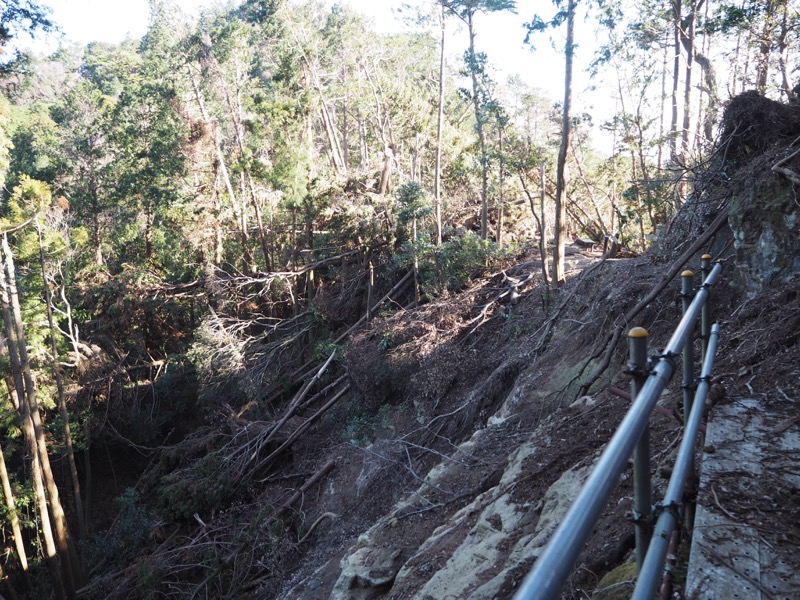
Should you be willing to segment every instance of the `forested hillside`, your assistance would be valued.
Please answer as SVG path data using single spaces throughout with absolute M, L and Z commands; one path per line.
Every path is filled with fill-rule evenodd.
M 724 260 L 752 249 L 736 282 L 750 296 L 800 270 L 791 240 L 798 223 L 782 220 L 797 173 L 800 13 L 792 0 L 605 2 L 562 0 L 531 6 L 511 0 L 432 0 L 402 9 L 405 26 L 390 35 L 344 4 L 294 0 L 244 0 L 187 17 L 167 0 L 152 0 L 148 34 L 114 44 L 64 45 L 51 56 L 10 50 L 18 37 L 57 29 L 42 1 L 0 0 L 0 229 L 2 329 L 0 451 L 5 549 L 0 572 L 0 592 L 6 598 L 259 598 L 334 597 L 338 574 L 323 567 L 345 557 L 356 540 L 400 549 L 387 560 L 389 576 L 352 585 L 366 592 L 341 592 L 340 598 L 411 597 L 434 580 L 408 550 L 480 495 L 497 489 L 508 455 L 551 414 L 615 381 L 620 336 L 640 299 L 698 238 Z M 554 44 L 561 54 L 564 95 L 553 99 L 519 74 L 501 78 L 481 44 L 487 17 L 515 11 L 531 55 L 522 72 L 536 68 L 536 46 Z M 591 57 L 593 82 L 617 107 L 612 119 L 595 123 L 574 80 L 575 53 Z M 616 414 L 606 403 L 596 414 L 563 417 L 583 422 L 582 447 L 599 448 Z M 526 492 L 540 492 L 560 477 L 575 438 L 564 432 L 550 467 Z M 761 211 L 743 206 L 745 191 L 768 191 L 769 237 L 748 238 Z M 662 331 L 667 299 L 636 310 Z M 615 538 L 614 556 L 592 565 L 601 577 L 628 548 Z M 594 46 L 573 36 L 576 18 L 592 23 Z M 510 597 L 513 575 L 484 597 Z M 467 34 L 464 48 L 449 48 L 456 28 Z M 479 445 L 482 460 L 463 454 L 466 440 Z M 610 156 L 596 150 L 599 137 L 612 140 Z M 322 566 L 315 589 L 307 579 Z

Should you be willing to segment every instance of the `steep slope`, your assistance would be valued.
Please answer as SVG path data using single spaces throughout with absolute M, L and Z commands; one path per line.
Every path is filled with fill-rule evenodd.
M 478 421 L 476 431 L 446 455 L 423 479 L 416 477 L 412 490 L 343 552 L 330 552 L 329 562 L 314 574 L 301 570 L 284 598 L 475 597 L 508 598 L 532 563 L 582 483 L 590 467 L 627 409 L 628 402 L 606 389 L 611 385 L 626 387 L 624 347 L 612 355 L 611 365 L 586 394 L 575 403 L 581 384 L 596 371 L 610 341 L 605 331 L 636 305 L 643 293 L 661 283 L 662 266 L 646 258 L 601 262 L 574 279 L 562 293 L 562 302 L 552 321 L 531 314 L 537 294 L 529 291 L 522 303 L 511 309 L 513 318 L 536 323 L 534 332 L 506 341 L 505 359 L 484 383 L 443 414 L 454 422 L 477 401 L 488 418 Z M 587 553 L 584 565 L 572 585 L 582 589 L 624 558 L 632 546 L 632 532 L 627 515 L 631 508 L 631 481 L 626 474 Z M 638 315 L 636 324 L 646 324 L 655 340 L 663 340 L 676 320 L 674 283 Z M 362 449 L 365 472 L 377 460 L 419 472 L 413 462 L 402 459 L 403 437 Z M 668 453 L 680 431 L 678 422 L 660 414 L 653 424 L 654 447 L 659 458 Z M 339 489 L 352 487 L 341 482 L 320 500 L 326 511 L 352 515 L 358 504 L 372 503 L 371 489 L 365 487 L 352 506 L 341 506 Z M 500 397 L 487 404 L 481 389 L 518 371 Z M 666 414 L 678 409 L 679 392 L 674 390 L 663 399 Z M 320 559 L 326 540 L 322 537 L 317 552 Z
M 799 162 L 790 145 L 778 139 L 744 162 L 737 154 L 739 139 L 729 136 L 728 149 L 739 163 L 724 163 L 699 175 L 696 200 L 685 209 L 659 247 L 641 259 L 602 262 L 576 276 L 559 295 L 560 306 L 547 317 L 537 313 L 540 289 L 527 290 L 520 305 L 507 307 L 507 319 L 530 325 L 532 332 L 504 342 L 501 365 L 486 380 L 485 387 L 502 372 L 514 382 L 488 403 L 478 387 L 458 405 L 444 407 L 443 419 L 455 420 L 477 402 L 474 412 L 491 416 L 477 422 L 477 430 L 449 453 L 423 478 L 411 459 L 402 459 L 402 438 L 364 448 L 360 478 L 380 461 L 412 471 L 412 483 L 405 496 L 347 547 L 330 545 L 321 531 L 312 563 L 324 562 L 322 568 L 301 567 L 283 593 L 282 598 L 509 598 L 546 542 L 628 405 L 609 390 L 609 385 L 626 386 L 624 348 L 619 344 L 601 378 L 594 380 L 586 397 L 575 398 L 614 339 L 609 330 L 643 324 L 650 332 L 654 347 L 662 346 L 678 317 L 674 302 L 678 283 L 673 281 L 629 323 L 622 320 L 645 294 L 661 283 L 671 264 L 665 261 L 687 247 L 716 220 L 724 225 L 704 248 L 715 249 L 728 264 L 724 281 L 713 293 L 714 313 L 725 324 L 718 365 L 717 399 L 727 387 L 729 402 L 752 394 L 763 396 L 775 422 L 797 427 L 797 331 L 800 258 L 798 227 L 800 208 L 790 182 Z M 630 473 L 625 472 L 564 593 L 568 597 L 585 597 L 607 571 L 624 561 L 632 546 Z M 767 544 L 790 549 L 800 539 L 791 515 L 799 493 L 795 486 L 769 499 L 772 526 L 760 528 Z M 670 455 L 681 436 L 677 421 L 658 413 L 653 420 L 654 472 L 668 473 Z M 727 488 L 736 507 L 762 506 L 748 497 L 758 494 L 751 484 Z M 680 385 L 675 382 L 660 402 L 666 414 L 679 412 Z M 337 507 L 348 515 L 361 504 L 371 504 L 371 487 L 358 487 L 352 507 Z M 727 119 L 744 119 L 741 104 L 765 106 L 747 95 L 731 105 Z M 330 511 L 338 502 L 338 490 L 350 487 L 342 481 L 318 500 Z M 779 162 L 791 174 L 770 169 Z M 685 264 L 698 270 L 696 256 Z M 492 334 L 503 339 L 500 326 Z M 389 482 L 381 476 L 376 488 Z

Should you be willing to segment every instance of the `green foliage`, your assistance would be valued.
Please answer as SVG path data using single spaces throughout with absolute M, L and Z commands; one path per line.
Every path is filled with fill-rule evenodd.
M 194 513 L 206 514 L 221 507 L 226 502 L 231 499 L 237 483 L 230 469 L 225 466 L 224 457 L 220 450 L 225 441 L 219 433 L 206 426 L 195 426 L 194 431 L 179 442 L 163 452 L 157 466 L 147 473 L 142 482 L 144 489 L 150 490 L 156 501 L 156 507 L 163 518 L 168 521 L 178 520 L 183 521 L 192 519 Z
M 11 151 L 12 163 L 8 178 L 8 188 L 14 190 L 20 183 L 21 177 L 28 176 L 34 179 L 46 182 L 54 181 L 59 160 L 55 152 L 58 145 L 57 126 L 44 102 L 37 102 L 30 106 L 14 107 L 11 124 L 9 130 L 12 139 L 13 147 Z
M 265 23 L 274 18 L 276 13 L 283 3 L 283 0 L 245 0 L 239 9 L 241 17 L 246 21 L 252 23 Z
M 427 295 L 433 297 L 441 295 L 446 291 L 458 291 L 472 278 L 485 271 L 490 262 L 501 257 L 505 251 L 490 241 L 482 241 L 479 235 L 471 231 L 453 232 L 440 246 L 433 245 L 426 239 L 419 240 L 416 250 L 419 264 L 420 285 Z M 395 263 L 402 268 L 410 268 L 413 262 L 413 250 L 410 246 L 394 256 Z
M 387 329 L 383 334 L 380 341 L 379 346 L 382 350 L 387 350 L 393 347 L 394 345 L 392 331 Z
M 430 205 L 431 199 L 429 195 L 418 182 L 407 182 L 399 187 L 396 196 L 401 208 L 398 212 L 398 218 L 401 223 L 407 224 L 415 220 L 420 220 L 431 214 L 431 209 Z
M 43 182 L 32 179 L 26 175 L 22 175 L 18 184 L 14 189 L 9 200 L 4 208 L 2 222 L 3 228 L 10 228 L 21 224 L 26 220 L 49 207 L 52 200 L 52 195 L 49 185 Z M 28 235 L 27 238 L 32 240 L 36 239 L 36 235 Z M 34 254 L 32 248 L 25 254 Z M 38 239 L 33 243 L 37 244 L 36 251 L 38 253 Z
M 332 353 L 336 352 L 341 355 L 339 347 L 329 340 L 319 340 L 314 346 L 312 354 L 312 360 L 319 362 L 323 362 L 329 358 Z M 339 357 L 334 356 L 334 362 Z
M 12 142 L 9 138 L 7 131 L 8 123 L 8 117 L 10 110 L 10 104 L 4 95 L 0 93 L 0 186 L 4 186 L 9 165 L 9 150 L 12 146 Z
M 706 23 L 704 29 L 709 33 L 714 33 L 718 32 L 727 33 L 750 27 L 753 21 L 757 19 L 765 10 L 764 3 L 758 2 L 745 2 L 733 4 L 723 2 L 716 7 L 715 14 Z
M 482 12 L 486 13 L 504 11 L 516 12 L 516 0 L 437 0 L 453 13 L 463 20 L 469 19 L 477 13 Z
M 349 442 L 361 446 L 365 446 L 369 444 L 372 428 L 372 423 L 369 415 L 361 412 L 354 412 L 348 418 L 339 433 L 340 440 L 344 442 Z
M 12 474 L 11 479 L 12 494 L 14 498 L 15 508 L 22 530 L 34 537 L 36 537 L 38 530 L 38 525 L 35 507 L 35 496 L 33 488 L 29 482 L 21 481 L 17 481 Z M 10 517 L 7 505 L 5 502 L 0 503 L 0 518 L 2 522 L 8 524 Z M 2 445 L 5 457 L 8 462 L 10 457 L 9 446 L 14 447 L 6 442 Z
M 237 333 L 207 319 L 195 330 L 194 341 L 187 355 L 196 370 L 201 376 L 200 398 L 202 402 L 215 404 L 219 399 L 236 404 L 233 399 L 243 393 L 238 388 L 235 378 L 245 370 L 245 343 Z M 219 396 L 223 389 L 225 395 Z
M 236 483 L 232 478 L 231 470 L 226 467 L 222 456 L 217 452 L 212 452 L 200 457 L 185 468 L 167 474 L 159 482 L 157 493 L 159 510 L 166 520 L 174 520 L 189 521 L 195 513 L 207 514 L 222 507 L 232 496 Z
M 376 407 L 372 408 L 360 403 L 356 402 L 333 409 L 325 419 L 327 426 L 335 430 L 336 434 L 340 441 L 366 447 L 377 437 L 392 429 L 392 419 L 398 408 L 387 404 L 382 404 Z
M 154 523 L 147 511 L 140 503 L 140 493 L 132 488 L 127 488 L 115 501 L 118 513 L 113 529 L 108 532 L 96 535 L 84 543 L 83 547 L 88 563 L 94 565 L 104 565 L 105 569 L 114 570 L 129 565 L 131 561 L 144 546 L 148 543 L 150 531 Z

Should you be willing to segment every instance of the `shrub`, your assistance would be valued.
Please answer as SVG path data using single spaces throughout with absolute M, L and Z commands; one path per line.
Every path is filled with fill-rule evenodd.
M 109 571 L 126 566 L 139 550 L 146 545 L 153 524 L 146 510 L 139 504 L 139 494 L 134 488 L 127 488 L 115 501 L 120 511 L 113 529 L 103 534 L 99 534 L 90 539 L 84 546 L 88 564 L 97 564 L 104 563 Z

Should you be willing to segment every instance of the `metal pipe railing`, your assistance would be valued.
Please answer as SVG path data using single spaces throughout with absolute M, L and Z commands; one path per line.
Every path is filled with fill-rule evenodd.
M 689 420 L 685 423 L 684 434 L 679 450 L 676 461 L 660 511 L 653 536 L 646 554 L 644 564 L 637 576 L 637 581 L 632 600 L 651 600 L 661 582 L 671 534 L 678 522 L 678 510 L 682 503 L 685 483 L 693 471 L 695 444 L 700 429 L 706 397 L 709 391 L 719 332 L 719 325 L 715 324 L 712 329 L 698 387 Z
M 721 263 L 716 263 L 678 325 L 664 351 L 622 422 L 598 460 L 596 465 L 570 509 L 531 571 L 525 578 L 514 596 L 514 600 L 525 600 L 536 599 L 547 600 L 557 598 L 599 516 L 615 486 L 636 444 L 649 421 L 650 415 L 658 399 L 676 370 L 675 360 L 690 337 L 701 309 L 708 296 L 708 288 L 718 280 L 722 267 Z
M 701 359 L 701 364 L 704 363 L 706 354 L 708 350 L 709 339 L 711 327 L 710 307 L 708 303 L 705 303 L 701 311 L 701 346 L 702 350 Z M 702 278 L 705 279 L 709 274 L 711 267 L 712 256 L 709 254 L 704 254 L 701 258 L 701 268 Z

